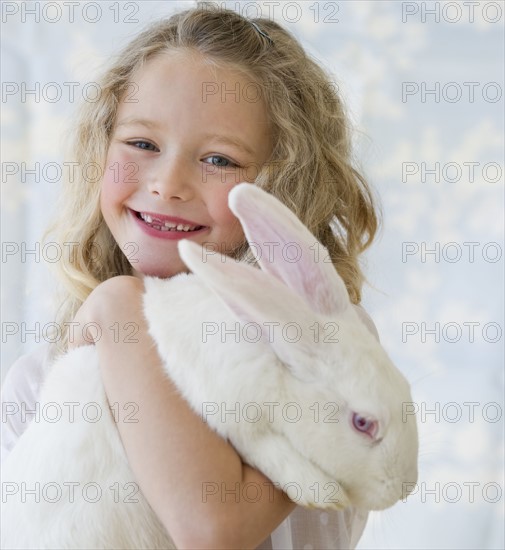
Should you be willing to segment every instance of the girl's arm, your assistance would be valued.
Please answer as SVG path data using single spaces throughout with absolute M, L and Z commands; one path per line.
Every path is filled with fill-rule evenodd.
M 233 447 L 208 427 L 177 392 L 174 385 L 164 372 L 154 342 L 148 334 L 142 308 L 143 282 L 133 277 L 120 276 L 110 279 L 95 289 L 76 316 L 78 322 L 98 322 L 102 329 L 102 336 L 95 344 L 99 354 L 103 383 L 110 403 L 118 407 L 118 428 L 131 468 L 143 493 L 179 548 L 257 548 L 296 506 L 260 472 L 243 463 Z M 134 337 L 139 343 L 124 342 L 127 331 L 120 330 L 127 323 L 134 323 L 138 330 Z M 124 421 L 133 407 L 125 404 L 134 402 L 139 409 L 129 422 Z M 114 342 L 114 330 L 108 328 L 115 324 L 120 327 L 119 342 Z

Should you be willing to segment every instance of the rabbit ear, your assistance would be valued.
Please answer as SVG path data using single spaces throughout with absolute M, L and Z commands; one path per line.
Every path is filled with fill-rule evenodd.
M 291 210 L 272 195 L 252 184 L 242 183 L 235 186 L 229 193 L 229 207 L 240 220 L 251 249 L 263 270 L 275 276 L 281 280 L 298 295 L 302 297 L 311 307 L 321 314 L 330 315 L 343 310 L 350 304 L 349 296 L 343 281 L 335 269 L 326 249 L 304 225 Z
M 314 344 L 313 332 L 306 328 L 314 323 L 309 321 L 314 315 L 303 301 L 280 281 L 256 268 L 219 254 L 204 257 L 202 247 L 184 238 L 178 244 L 178 250 L 181 258 L 194 274 L 198 275 L 206 286 L 210 287 L 243 323 L 257 323 L 264 339 L 275 351 L 277 356 L 291 369 L 300 373 L 307 372 L 307 366 L 313 364 L 315 355 L 320 353 Z M 283 332 L 287 324 L 298 331 L 296 345 L 293 345 L 293 339 L 288 340 Z

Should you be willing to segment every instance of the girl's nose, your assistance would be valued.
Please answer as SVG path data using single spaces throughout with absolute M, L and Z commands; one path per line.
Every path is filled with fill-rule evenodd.
M 149 179 L 148 188 L 149 192 L 166 201 L 175 200 L 187 201 L 194 197 L 194 174 L 191 174 L 191 169 L 179 160 L 170 159 L 172 160 L 161 162 Z

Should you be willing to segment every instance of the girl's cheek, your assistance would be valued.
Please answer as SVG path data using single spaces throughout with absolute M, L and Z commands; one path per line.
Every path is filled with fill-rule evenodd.
M 207 201 L 207 205 L 208 211 L 212 219 L 216 221 L 222 227 L 233 237 L 239 234 L 243 236 L 243 233 L 240 222 L 229 207 L 228 200 L 229 193 L 236 184 L 224 185 L 213 195 L 212 199 Z
M 138 163 L 133 160 L 133 154 L 115 152 L 117 153 L 108 156 L 102 184 L 102 192 L 106 193 L 113 192 L 119 196 L 126 195 L 138 188 L 140 168 Z

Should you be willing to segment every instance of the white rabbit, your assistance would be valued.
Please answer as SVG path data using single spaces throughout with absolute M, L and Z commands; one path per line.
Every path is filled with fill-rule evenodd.
M 229 194 L 230 208 L 239 219 L 261 269 L 209 252 L 187 239 L 179 243 L 180 256 L 192 272 L 167 279 L 145 278 L 144 313 L 168 375 L 196 413 L 233 445 L 244 461 L 262 472 L 300 505 L 339 510 L 349 505 L 369 510 L 385 509 L 406 495 L 417 480 L 418 431 L 414 417 L 403 418 L 402 405 L 412 401 L 407 381 L 357 315 L 343 283 L 329 259 L 327 251 L 287 207 L 254 184 L 236 185 Z M 64 415 L 58 422 L 48 422 L 46 414 L 29 426 L 7 459 L 3 470 L 2 546 L 6 548 L 128 548 L 145 549 L 174 548 L 173 543 L 141 493 L 137 491 L 104 391 L 94 346 L 87 346 L 70 351 L 53 365 L 41 391 L 40 407 L 50 403 L 96 403 L 103 416 L 96 422 L 83 419 L 84 414 Z M 38 482 L 40 503 L 33 497 Z M 209 484 L 209 493 L 217 489 Z

